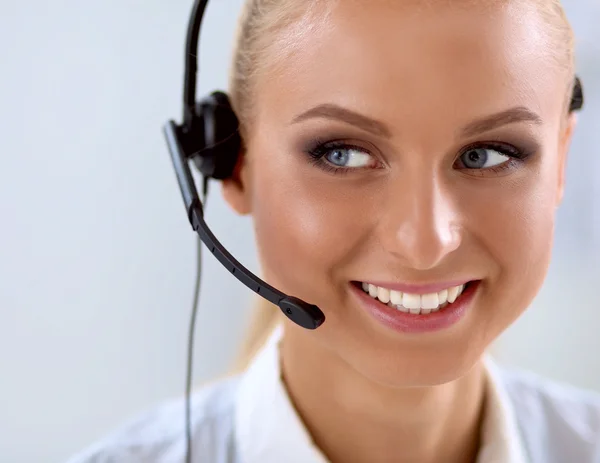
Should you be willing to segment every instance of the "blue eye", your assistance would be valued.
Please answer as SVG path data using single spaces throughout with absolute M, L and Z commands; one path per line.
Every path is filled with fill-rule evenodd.
M 372 161 L 372 156 L 360 150 L 352 148 L 338 147 L 328 150 L 324 156 L 325 160 L 337 167 L 346 168 L 354 168 L 367 167 Z
M 379 164 L 378 159 L 367 150 L 343 141 L 331 141 L 327 142 L 315 141 L 311 146 L 306 149 L 305 153 L 309 156 L 311 163 L 328 172 L 339 174 L 348 173 L 352 171 L 360 171 L 364 169 L 376 168 Z
M 511 159 L 511 156 L 502 153 L 496 149 L 486 148 L 474 148 L 466 151 L 460 156 L 460 160 L 464 167 L 468 169 L 485 169 L 495 167 L 505 163 Z

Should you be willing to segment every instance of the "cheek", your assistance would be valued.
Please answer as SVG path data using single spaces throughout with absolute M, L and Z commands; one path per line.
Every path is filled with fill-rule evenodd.
M 511 185 L 505 185 L 499 189 L 490 187 L 489 191 L 479 191 L 477 205 L 472 207 L 473 214 L 469 218 L 469 228 L 495 264 L 495 271 L 488 287 L 490 300 L 501 301 L 506 310 L 502 311 L 503 322 L 511 322 L 527 308 L 540 289 L 547 274 L 552 250 L 555 222 L 557 182 L 556 169 L 549 165 L 540 164 L 538 168 L 529 172 L 520 179 L 516 179 Z
M 350 198 L 341 196 L 315 179 L 310 166 L 299 166 L 300 162 L 273 155 L 270 162 L 256 163 L 253 173 L 252 210 L 258 247 L 264 274 L 267 279 L 300 297 L 305 297 L 315 303 L 326 303 L 333 295 L 332 286 L 341 280 L 334 274 L 337 269 L 342 268 L 344 260 L 351 257 L 365 233 L 365 224 L 357 220 L 356 209 L 351 206 Z

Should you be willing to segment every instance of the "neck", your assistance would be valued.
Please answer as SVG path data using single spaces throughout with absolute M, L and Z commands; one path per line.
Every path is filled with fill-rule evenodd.
M 389 388 L 372 382 L 353 369 L 335 354 L 314 342 L 304 342 L 305 338 L 287 329 L 281 346 L 283 378 L 292 402 L 316 444 L 332 463 L 381 463 L 391 461 L 429 463 L 443 461 L 447 463 L 471 463 L 475 461 L 479 445 L 479 430 L 481 426 L 485 383 L 482 363 L 477 364 L 466 376 L 449 383 L 431 387 L 404 389 Z

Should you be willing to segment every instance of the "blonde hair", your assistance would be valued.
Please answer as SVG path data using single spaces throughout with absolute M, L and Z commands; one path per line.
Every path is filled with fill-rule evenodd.
M 232 104 L 240 121 L 240 129 L 243 139 L 249 133 L 252 120 L 251 110 L 256 79 L 263 74 L 280 59 L 290 52 L 298 34 L 306 34 L 316 27 L 316 15 L 322 19 L 331 11 L 334 0 L 246 0 L 239 22 L 230 81 L 230 95 Z M 571 97 L 574 68 L 574 34 L 560 0 L 529 0 L 537 9 L 550 28 L 549 37 L 553 39 L 554 56 L 561 67 L 567 69 L 569 77 L 565 109 Z M 242 347 L 242 351 L 238 363 L 238 368 L 245 367 L 280 321 L 278 308 L 262 298 L 258 298 L 256 302 L 250 328 Z M 472 3 L 491 2 L 493 0 L 468 0 Z M 429 0 L 430 4 L 437 0 Z M 280 34 L 285 30 L 287 34 Z
M 299 36 L 312 33 L 317 27 L 316 15 L 325 16 L 328 10 L 324 6 L 333 4 L 332 0 L 246 0 L 238 24 L 238 33 L 235 45 L 232 69 L 230 75 L 229 93 L 232 105 L 240 121 L 240 130 L 243 137 L 247 135 L 252 118 L 252 97 L 257 77 L 275 69 L 277 64 L 290 53 L 293 53 L 293 46 Z M 279 33 L 285 30 L 285 34 Z

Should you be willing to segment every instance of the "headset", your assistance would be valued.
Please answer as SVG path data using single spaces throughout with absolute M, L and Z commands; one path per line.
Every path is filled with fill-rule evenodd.
M 208 0 L 196 0 L 193 6 L 187 32 L 185 56 L 185 69 L 183 103 L 183 121 L 180 125 L 170 119 L 164 127 L 164 133 L 189 221 L 200 240 L 226 269 L 243 284 L 278 307 L 291 321 L 304 328 L 314 330 L 324 323 L 325 317 L 319 307 L 275 289 L 246 268 L 229 253 L 213 234 L 204 219 L 205 202 L 201 200 L 195 185 L 190 165 L 192 161 L 203 178 L 203 197 L 206 201 L 209 179 L 224 180 L 232 177 L 242 148 L 242 142 L 239 131 L 239 122 L 226 93 L 216 90 L 200 101 L 196 102 L 196 82 L 198 70 L 198 51 L 200 28 Z M 186 462 L 191 463 L 190 398 L 193 345 L 193 334 L 198 303 L 201 272 L 201 245 L 198 241 L 198 267 L 188 342 L 188 355 L 186 385 Z M 579 77 L 575 77 L 569 112 L 581 110 L 584 102 L 582 84 Z

